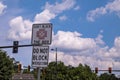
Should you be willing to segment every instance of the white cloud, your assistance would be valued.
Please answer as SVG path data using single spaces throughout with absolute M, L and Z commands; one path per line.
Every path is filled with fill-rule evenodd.
M 115 47 L 120 48 L 120 37 L 117 37 L 114 42 Z
M 44 9 L 44 11 L 40 13 L 35 16 L 35 23 L 41 23 L 50 22 L 50 20 L 55 18 L 56 15 L 52 13 L 50 13 L 50 11 L 46 9 L 45 11 Z
M 50 4 L 47 2 L 44 8 L 43 12 L 40 13 L 35 16 L 35 23 L 37 23 L 40 22 L 38 23 L 50 22 L 50 20 L 54 19 L 56 16 L 66 10 L 70 9 L 74 6 L 75 2 L 74 0 L 63 0 L 62 3 L 57 3 L 57 2 L 54 4 Z M 65 17 L 64 18 L 65 20 Z
M 10 21 L 10 27 L 11 27 L 8 33 L 9 34 L 8 37 L 10 39 L 20 40 L 29 39 L 31 38 L 31 36 L 32 24 L 33 23 L 28 20 L 22 20 L 24 19 L 20 16 L 19 16 L 15 18 Z
M 71 51 L 74 50 L 83 50 L 84 48 L 84 50 L 96 47 L 96 43 L 95 43 L 94 39 L 90 38 L 82 38 L 79 36 L 83 35 L 77 32 L 71 32 L 67 31 L 69 32 L 59 31 L 58 32 L 53 38 L 53 44 L 51 45 L 55 46 L 54 45 L 59 48 L 60 48 L 64 49 L 62 50 L 67 49 Z
M 61 16 L 58 18 L 62 21 L 64 21 L 68 18 L 64 15 L 62 16 Z
M 101 69 L 107 69 L 109 67 L 118 68 L 119 70 L 120 62 L 116 62 L 116 58 L 118 59 L 120 55 L 120 49 L 119 51 L 120 45 L 120 37 L 116 37 L 114 42 L 114 46 L 111 48 L 109 48 L 109 47 L 105 45 L 104 41 L 102 40 L 103 36 L 99 34 L 96 38 L 82 38 L 82 34 L 81 34 L 77 32 L 70 32 L 58 31 L 57 34 L 53 35 L 53 41 L 51 47 L 52 48 L 53 48 L 57 47 L 58 49 L 58 60 L 61 61 L 65 62 L 66 65 L 71 65 L 76 66 L 81 63 L 83 64 L 87 64 L 91 66 L 92 68 L 99 67 Z M 55 59 L 55 55 L 54 53 L 56 52 L 52 52 L 51 54 L 50 52 L 50 61 L 54 61 Z
M 120 17 L 120 0 L 115 0 L 112 2 L 110 2 L 103 7 L 97 8 L 94 10 L 89 11 L 87 15 L 87 20 L 92 21 L 93 21 L 98 17 L 101 15 L 105 15 L 105 14 L 114 12 L 115 13 Z
M 97 44 L 104 45 L 105 44 L 103 40 L 102 39 L 103 37 L 100 33 L 96 39 L 95 39 Z
M 0 15 L 3 14 L 5 8 L 7 8 L 6 4 L 5 6 L 1 1 L 0 3 Z
M 55 17 L 64 11 L 67 10 L 72 9 L 75 4 L 75 0 L 64 0 L 60 3 L 57 3 L 57 2 L 54 4 L 50 4 L 47 2 L 45 6 L 43 11 L 37 14 L 36 15 L 33 22 L 29 20 L 25 20 L 20 16 L 17 17 L 12 19 L 10 22 L 10 25 L 11 29 L 9 31 L 8 38 L 10 39 L 21 40 L 26 39 L 30 39 L 31 31 L 32 27 L 32 23 L 46 23 L 51 22 L 49 21 L 55 18 Z M 28 28 L 29 26 L 29 30 Z
M 58 3 L 56 2 L 55 4 L 51 5 L 48 3 L 46 3 L 45 9 L 51 10 L 49 11 L 52 13 L 57 14 L 63 12 L 65 10 L 71 9 L 75 4 L 75 0 L 63 0 L 62 3 Z
M 104 31 L 105 30 L 100 30 L 100 33 L 103 33 Z
M 116 37 L 118 38 L 115 38 L 114 45 L 111 49 L 110 48 L 108 53 L 106 53 L 108 57 L 114 58 L 118 58 L 120 55 L 120 37 Z
M 79 10 L 80 8 L 80 6 L 77 6 L 73 9 L 75 10 Z
M 93 56 L 92 58 L 92 56 L 88 56 L 76 55 L 72 55 L 68 53 L 67 54 L 63 52 L 59 52 L 58 50 L 57 54 L 58 58 L 57 56 L 58 60 L 57 58 L 58 61 L 62 61 L 67 65 L 78 66 L 80 64 L 86 64 L 90 66 L 92 68 L 98 67 L 102 69 L 107 69 L 109 67 L 113 67 L 113 63 L 112 60 L 103 60 L 97 59 L 97 58 Z M 51 52 L 49 58 L 50 56 L 50 62 L 53 61 L 55 61 L 55 52 Z M 114 67 L 116 63 L 117 62 L 114 62 Z M 119 63 L 118 65 L 120 65 Z M 119 68 L 118 66 L 117 68 Z

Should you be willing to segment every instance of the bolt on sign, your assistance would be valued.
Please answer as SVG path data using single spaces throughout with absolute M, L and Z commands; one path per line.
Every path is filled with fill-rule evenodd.
M 45 23 L 43 24 L 33 24 L 32 29 L 32 44 L 37 45 L 50 45 L 52 40 L 52 24 L 50 23 Z
M 32 57 L 32 66 L 35 67 L 47 67 L 48 63 L 49 55 L 49 46 L 33 46 Z

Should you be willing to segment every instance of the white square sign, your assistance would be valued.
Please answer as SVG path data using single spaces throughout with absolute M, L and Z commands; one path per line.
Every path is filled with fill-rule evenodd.
M 49 55 L 49 46 L 33 46 L 32 57 L 32 66 L 35 67 L 47 67 L 48 63 Z
M 50 45 L 52 40 L 52 24 L 50 23 L 46 23 L 44 24 L 33 24 L 32 29 L 32 44 L 37 45 Z

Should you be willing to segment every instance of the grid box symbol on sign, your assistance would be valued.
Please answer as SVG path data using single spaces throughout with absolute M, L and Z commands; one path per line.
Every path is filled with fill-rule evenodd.
M 46 36 L 47 38 L 47 31 L 44 30 L 46 29 L 38 29 L 40 30 L 36 32 L 36 36 L 37 34 L 36 38 L 37 37 L 40 39 L 45 39 Z
M 50 45 L 52 40 L 52 24 L 50 23 L 45 23 L 43 24 L 33 24 L 32 29 L 32 44 L 37 45 Z

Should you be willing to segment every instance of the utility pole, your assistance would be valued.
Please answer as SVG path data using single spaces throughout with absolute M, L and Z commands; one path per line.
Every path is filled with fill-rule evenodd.
M 55 51 L 55 57 L 56 61 L 55 59 L 56 63 L 56 80 L 57 80 L 57 48 L 53 49 L 50 50 Z
M 56 53 L 56 80 L 57 80 L 57 48 L 55 49 Z

